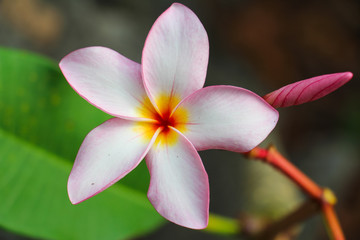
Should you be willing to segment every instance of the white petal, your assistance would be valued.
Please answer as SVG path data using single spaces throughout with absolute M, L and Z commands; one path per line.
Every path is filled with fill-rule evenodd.
M 150 171 L 151 179 L 148 195 L 149 199 L 157 211 L 168 220 L 185 227 L 197 229 L 201 229 L 206 227 L 208 223 L 209 199 L 209 190 L 208 177 L 198 154 L 190 142 L 184 136 L 170 128 L 168 134 L 172 134 L 176 140 L 166 141 L 157 140 L 150 150 L 146 158 L 146 162 Z M 160 133 L 159 138 L 163 137 Z
M 135 122 L 116 118 L 109 120 L 92 130 L 86 137 L 80 148 L 68 181 L 68 194 L 73 205 L 85 200 L 102 191 L 116 182 L 136 167 L 145 156 L 157 135 L 154 130 L 149 124 Z
M 148 100 L 143 84 L 141 74 L 141 65 L 126 58 L 115 51 L 104 47 L 89 47 L 74 51 L 62 59 L 60 63 L 60 67 L 66 79 L 76 92 L 90 103 L 102 110 L 114 116 L 125 118 L 136 119 L 147 118 L 146 113 L 145 116 L 143 106 Z
M 183 5 L 175 3 L 158 18 L 151 29 L 146 40 L 142 57 L 142 65 L 144 82 L 151 100 L 156 103 L 161 112 L 170 105 L 174 108 L 180 100 L 194 91 L 202 88 L 205 80 L 209 53 L 209 46 L 207 34 L 202 24 L 195 14 L 189 9 Z M 167 104 L 163 105 L 164 101 Z
M 179 125 L 178 129 L 188 138 L 197 150 L 214 149 L 222 149 L 239 152 L 245 152 L 250 150 L 263 141 L 276 125 L 278 118 L 278 112 L 267 103 L 260 97 L 249 91 L 241 88 L 229 86 L 214 86 L 204 88 L 191 95 L 180 104 L 174 113 L 176 118 L 179 110 L 180 122 L 184 122 L 183 126 Z

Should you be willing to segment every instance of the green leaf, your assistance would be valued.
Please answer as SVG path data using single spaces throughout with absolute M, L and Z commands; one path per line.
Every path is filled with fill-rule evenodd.
M 145 192 L 148 186 L 149 176 L 145 164 L 141 164 L 135 171 L 109 189 L 78 205 L 73 205 L 69 202 L 66 190 L 67 178 L 71 170 L 72 162 L 83 139 L 89 131 L 110 117 L 89 104 L 74 92 L 63 77 L 56 63 L 45 58 L 25 52 L 0 48 L 0 225 L 11 230 L 34 237 L 50 239 L 120 239 L 127 238 L 148 232 L 162 224 L 163 218 L 159 216 L 147 200 Z

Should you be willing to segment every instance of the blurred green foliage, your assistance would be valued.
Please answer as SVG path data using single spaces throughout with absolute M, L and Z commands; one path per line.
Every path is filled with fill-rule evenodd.
M 123 239 L 146 233 L 158 227 L 163 223 L 163 219 L 153 208 L 146 198 L 146 190 L 148 186 L 149 176 L 145 165 L 143 164 L 126 178 L 104 192 L 78 205 L 72 205 L 68 199 L 66 190 L 67 178 L 71 170 L 72 162 L 83 139 L 90 130 L 110 117 L 89 104 L 74 92 L 63 77 L 56 63 L 43 57 L 21 51 L 0 48 L 0 226 L 13 231 L 36 238 L 55 239 Z

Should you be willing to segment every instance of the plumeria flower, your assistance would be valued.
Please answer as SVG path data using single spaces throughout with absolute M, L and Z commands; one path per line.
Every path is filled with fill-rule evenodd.
M 72 203 L 77 204 L 99 193 L 119 180 L 132 170 L 145 158 L 151 176 L 148 197 L 155 209 L 168 220 L 183 226 L 196 229 L 201 229 L 207 227 L 209 210 L 209 186 L 208 177 L 197 151 L 209 149 L 222 149 L 239 152 L 247 152 L 263 141 L 276 125 L 279 113 L 262 98 L 247 90 L 231 86 L 212 86 L 203 88 L 208 64 L 209 48 L 207 33 L 196 15 L 185 6 L 175 3 L 156 20 L 147 37 L 142 54 L 141 65 L 126 58 L 113 50 L 102 47 L 89 47 L 72 52 L 61 60 L 60 67 L 67 80 L 77 93 L 93 105 L 114 117 L 92 130 L 86 137 L 80 148 L 68 181 L 68 194 Z

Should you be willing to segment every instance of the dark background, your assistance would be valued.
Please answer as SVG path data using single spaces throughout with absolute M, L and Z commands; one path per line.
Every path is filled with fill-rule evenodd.
M 350 239 L 360 239 L 360 166 L 359 161 L 360 111 L 359 89 L 360 47 L 360 2 L 355 0 L 301 1 L 259 0 L 255 1 L 217 0 L 180 1 L 192 9 L 200 19 L 208 33 L 210 44 L 210 57 L 206 85 L 224 84 L 247 88 L 262 96 L 289 83 L 319 75 L 336 72 L 351 71 L 355 77 L 345 86 L 323 99 L 304 105 L 280 109 L 280 119 L 276 129 L 262 146 L 273 143 L 297 166 L 321 186 L 326 186 L 334 190 L 338 198 L 336 209 L 346 235 Z M 79 48 L 98 45 L 112 48 L 130 59 L 140 62 L 143 45 L 148 32 L 158 16 L 170 6 L 172 2 L 165 0 L 15 0 L 0 0 L 0 46 L 26 49 L 46 55 L 58 61 L 68 53 Z M 230 217 L 237 217 L 249 214 L 278 218 L 298 205 L 304 197 L 293 184 L 266 165 L 244 159 L 241 155 L 223 151 L 205 151 L 200 154 L 210 177 L 211 201 L 210 211 Z M 169 223 L 150 235 L 138 238 L 143 240 L 152 239 L 232 239 L 187 229 Z M 299 239 L 328 239 L 320 216 L 315 216 L 298 229 L 300 233 Z M 0 239 L 28 239 L 14 234 L 0 229 Z

